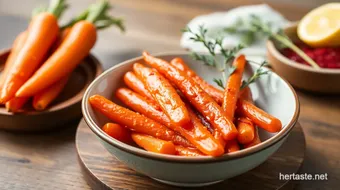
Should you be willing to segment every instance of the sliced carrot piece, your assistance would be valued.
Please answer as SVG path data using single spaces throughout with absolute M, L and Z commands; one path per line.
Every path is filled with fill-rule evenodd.
M 189 156 L 193 157 L 200 156 L 206 156 L 203 153 L 198 150 L 193 148 L 189 148 L 181 146 L 175 146 L 176 154 L 176 155 L 185 156 Z
M 132 142 L 131 133 L 128 129 L 118 124 L 112 123 L 106 123 L 102 128 L 103 131 L 110 136 L 122 142 L 129 144 Z
M 236 139 L 235 140 L 229 141 L 227 143 L 225 149 L 227 150 L 225 151 L 229 153 L 233 152 L 236 152 L 240 150 L 240 147 Z
M 175 145 L 171 142 L 170 141 L 166 141 L 159 139 L 146 135 L 136 133 L 132 133 L 132 138 L 135 142 L 137 144 L 141 147 L 148 151 L 162 154 L 166 154 L 175 155 L 176 153 Z

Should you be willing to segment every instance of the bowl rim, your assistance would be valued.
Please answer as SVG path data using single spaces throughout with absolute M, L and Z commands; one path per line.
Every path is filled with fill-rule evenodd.
M 340 67 L 339 69 L 335 69 L 325 68 L 315 69 L 310 66 L 305 65 L 289 59 L 286 57 L 277 49 L 272 40 L 268 39 L 266 44 L 267 48 L 267 53 L 272 54 L 272 56 L 282 63 L 295 68 L 298 69 L 306 71 L 315 73 L 328 74 L 340 74 Z M 291 29 L 297 28 L 298 25 L 298 21 L 297 21 L 290 24 L 284 28 L 284 31 Z
M 274 72 L 271 73 L 278 77 L 288 86 L 292 93 L 295 99 L 296 109 L 295 109 L 293 117 L 283 129 L 272 137 L 261 143 L 252 147 L 235 152 L 231 153 L 225 154 L 219 157 L 205 156 L 191 157 L 168 155 L 161 154 L 150 152 L 144 150 L 124 143 L 111 137 L 102 131 L 100 126 L 97 126 L 93 119 L 90 117 L 89 108 L 90 104 L 88 102 L 90 92 L 95 84 L 99 83 L 106 76 L 114 70 L 122 66 L 131 62 L 136 62 L 144 58 L 140 56 L 120 63 L 112 67 L 105 71 L 92 82 L 88 87 L 84 95 L 82 102 L 82 110 L 84 119 L 88 126 L 100 139 L 113 146 L 121 150 L 141 157 L 155 160 L 159 161 L 175 163 L 184 163 L 188 164 L 193 163 L 211 163 L 224 161 L 237 159 L 243 157 L 259 152 L 272 146 L 288 135 L 295 125 L 298 119 L 300 111 L 300 105 L 298 97 L 294 89 L 286 80 L 282 78 Z M 166 52 L 154 54 L 152 55 L 157 57 L 161 56 L 168 56 L 172 55 L 179 56 L 188 55 L 188 52 L 179 51 Z

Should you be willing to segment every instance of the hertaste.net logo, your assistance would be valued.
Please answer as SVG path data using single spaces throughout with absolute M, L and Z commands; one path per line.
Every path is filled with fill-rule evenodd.
M 279 180 L 289 180 L 300 181 L 298 180 L 305 181 L 322 180 L 328 180 L 328 175 L 327 173 L 319 174 L 311 174 L 305 173 L 297 174 L 293 173 L 289 174 L 285 174 L 279 173 Z

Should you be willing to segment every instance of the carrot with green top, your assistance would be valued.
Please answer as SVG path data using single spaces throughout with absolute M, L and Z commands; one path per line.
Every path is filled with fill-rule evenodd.
M 146 88 L 144 84 L 133 72 L 129 71 L 124 76 L 124 81 L 127 86 L 137 93 L 143 96 L 149 98 L 147 99 L 153 100 L 153 98 L 152 96 Z
M 157 122 L 147 117 L 120 106 L 114 103 L 102 96 L 98 95 L 94 95 L 89 98 L 90 105 L 104 115 L 116 123 L 127 127 L 131 130 L 136 132 L 153 136 L 157 138 L 162 139 L 167 141 L 171 141 L 178 145 L 188 146 L 187 139 L 185 139 L 181 136 L 177 134 L 172 130 L 171 130 Z
M 129 144 L 131 144 L 132 140 L 131 136 L 131 132 L 126 128 L 118 124 L 112 123 L 106 123 L 102 128 L 103 131 L 107 134 L 113 138 L 114 138 L 122 142 Z
M 216 103 L 214 99 L 205 92 L 193 79 L 189 77 L 183 72 L 179 70 L 166 61 L 154 57 L 150 55 L 145 51 L 143 54 L 145 60 L 148 64 L 156 69 L 173 83 L 175 84 L 177 88 L 181 91 L 193 106 L 211 123 L 214 128 L 220 132 L 225 140 L 231 140 L 235 138 L 238 133 L 232 121 L 225 114 L 221 107 Z
M 175 146 L 176 154 L 176 155 L 185 156 L 191 157 L 202 156 L 206 156 L 203 153 L 198 150 L 193 148 L 189 148 L 181 146 Z
M 167 79 L 166 79 L 155 70 L 144 66 L 136 62 L 133 66 L 134 71 L 136 74 L 143 82 L 155 101 L 159 104 L 163 111 L 170 119 L 174 124 L 182 127 L 186 127 L 190 120 L 189 114 L 186 108 L 184 103 L 179 96 L 174 88 Z
M 146 135 L 136 133 L 132 133 L 132 138 L 136 144 L 148 151 L 162 154 L 166 154 L 175 155 L 176 153 L 175 145 L 172 142 L 159 139 Z

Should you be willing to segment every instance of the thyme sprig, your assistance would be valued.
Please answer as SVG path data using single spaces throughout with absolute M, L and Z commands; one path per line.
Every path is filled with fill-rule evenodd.
M 263 61 L 260 65 L 260 66 L 248 80 L 242 82 L 241 89 L 242 89 L 248 86 L 253 83 L 263 75 L 265 75 L 269 73 L 270 71 L 266 69 L 265 71 L 263 68 L 264 67 L 268 66 L 268 62 L 267 61 Z

